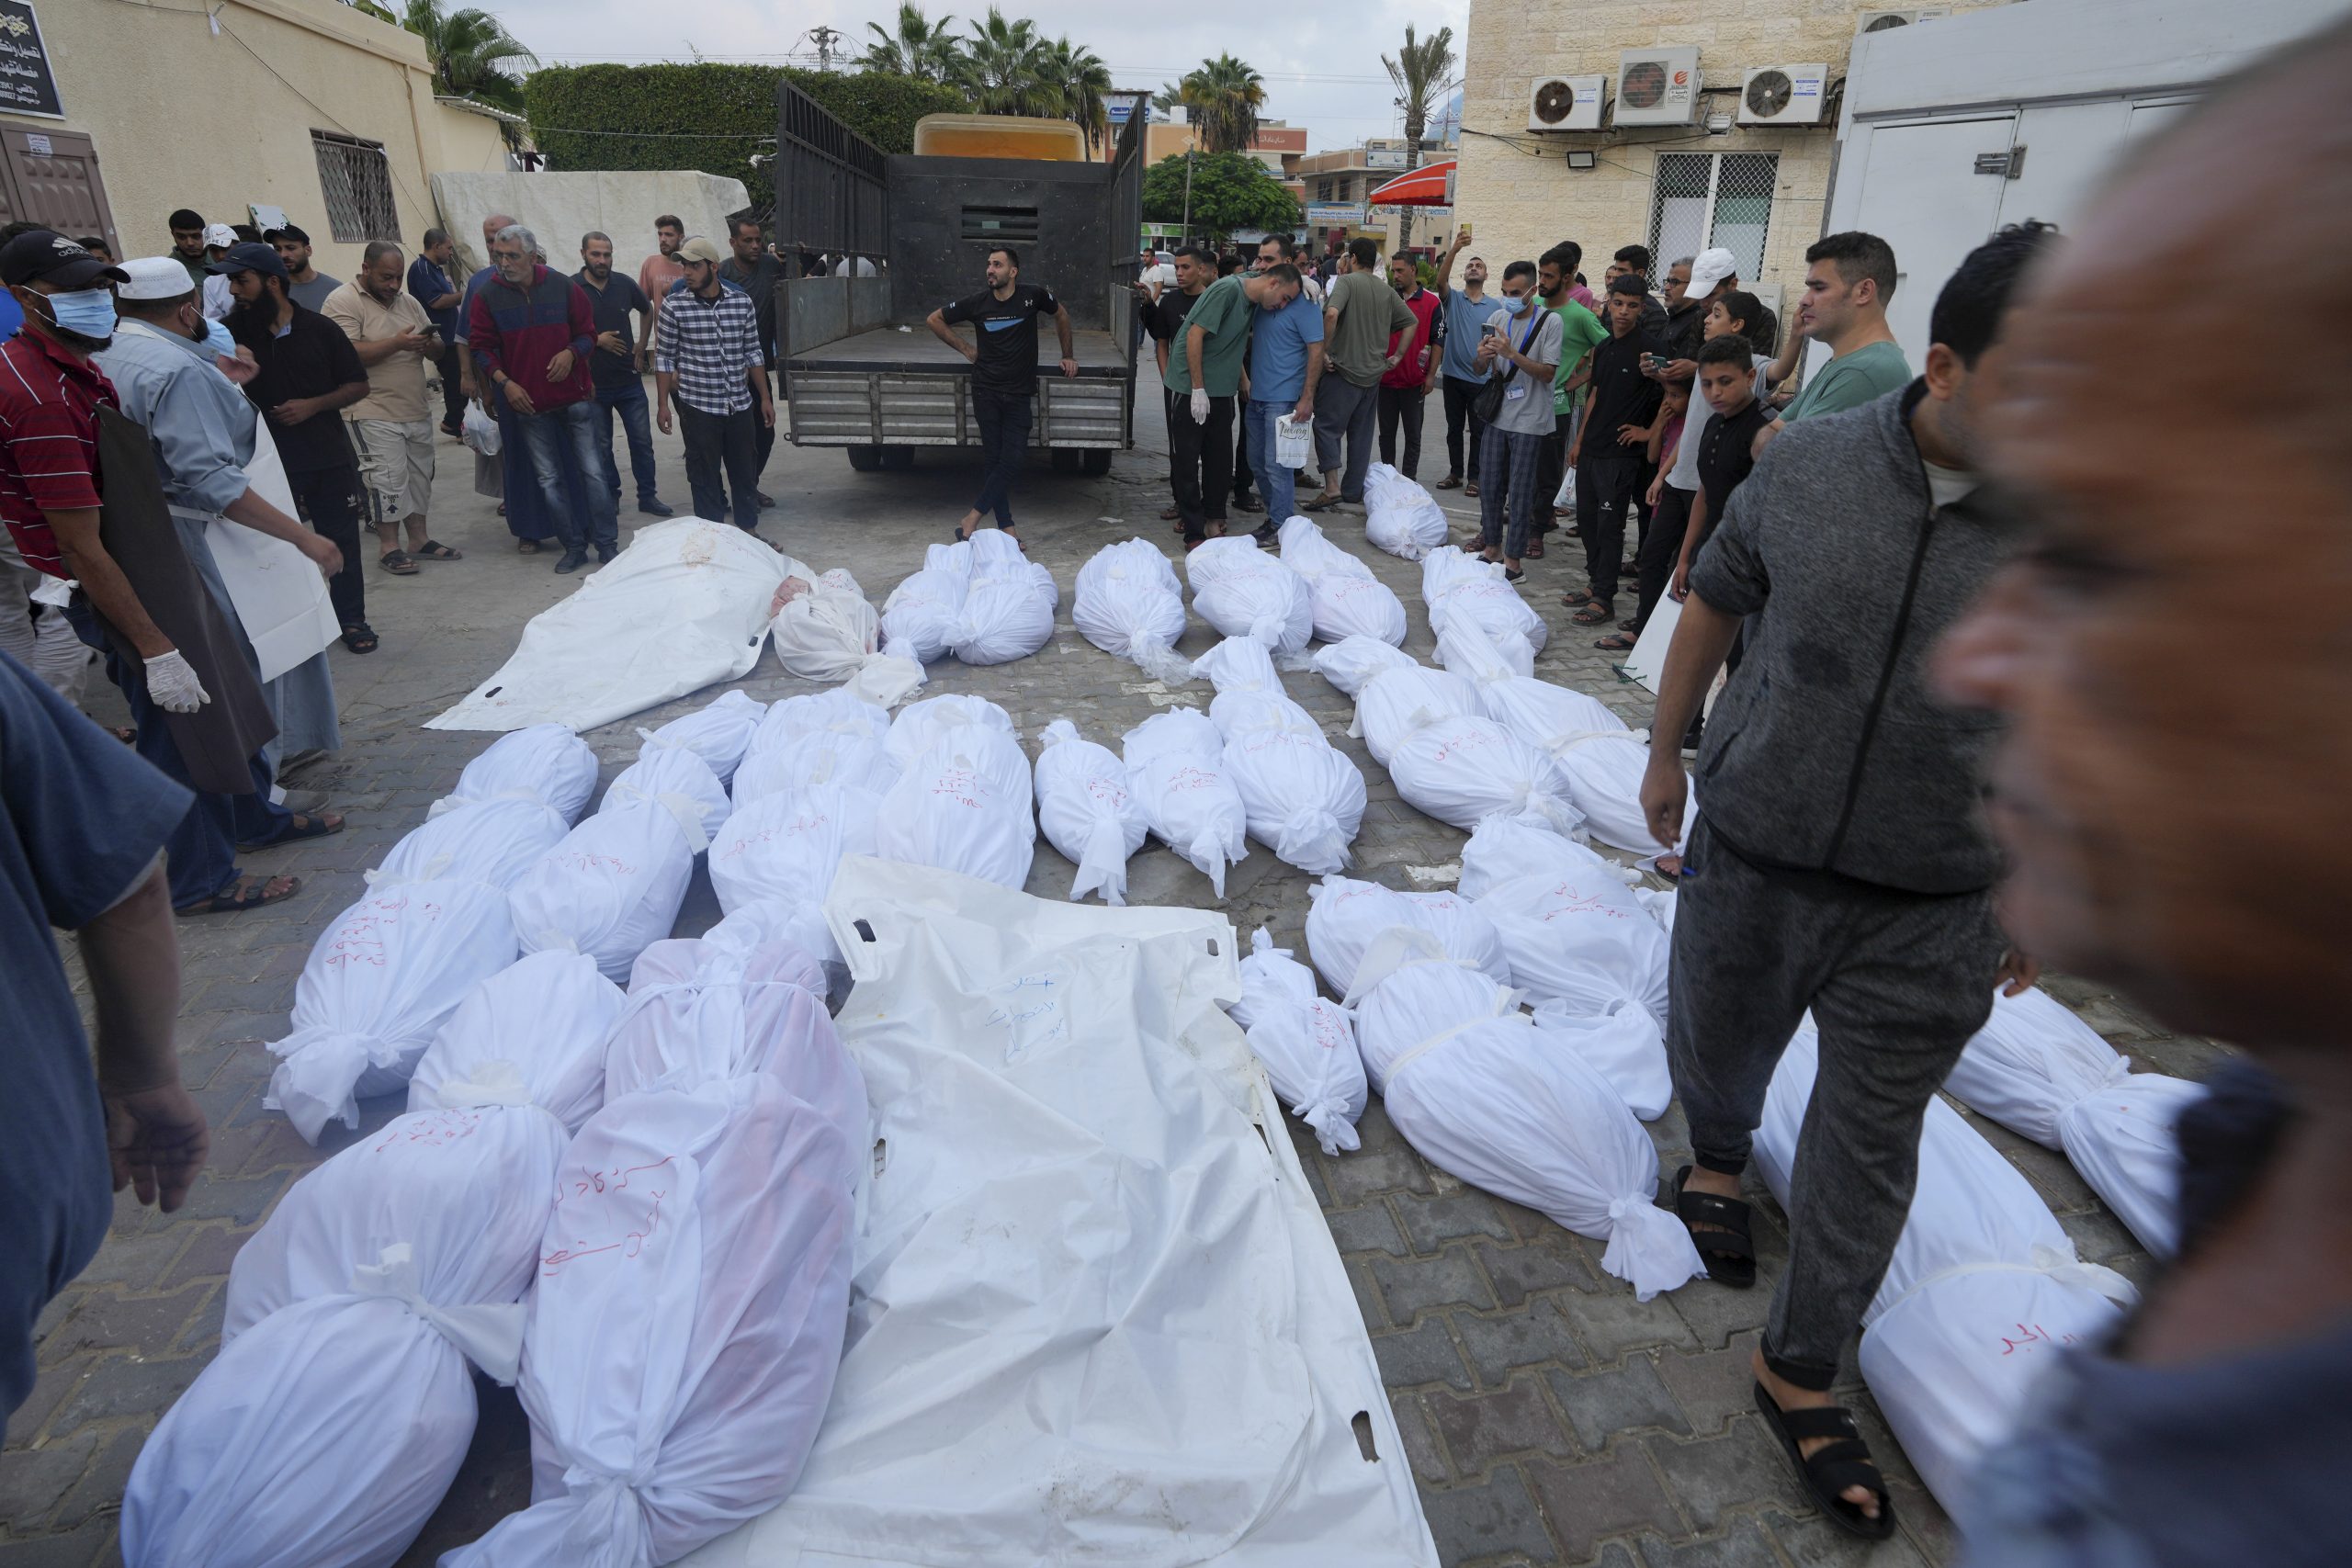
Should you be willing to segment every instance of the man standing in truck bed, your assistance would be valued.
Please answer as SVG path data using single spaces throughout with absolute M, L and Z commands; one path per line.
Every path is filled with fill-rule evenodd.
M 969 402 L 980 435 L 985 472 L 978 497 L 955 528 L 956 538 L 966 539 L 990 512 L 1004 532 L 1014 530 L 1008 492 L 1029 445 L 1037 368 L 1037 316 L 1051 315 L 1057 330 L 1061 372 L 1071 378 L 1078 375 L 1069 315 L 1048 288 L 1019 283 L 1019 256 L 1013 248 L 1000 246 L 988 253 L 986 289 L 932 311 L 926 321 L 932 331 L 973 364 Z M 967 321 L 975 324 L 977 344 L 967 344 L 951 324 Z

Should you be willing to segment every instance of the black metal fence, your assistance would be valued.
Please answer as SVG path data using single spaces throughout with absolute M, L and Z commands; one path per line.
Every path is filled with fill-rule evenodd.
M 778 133 L 773 170 L 775 183 L 775 237 L 780 250 L 881 258 L 888 250 L 889 199 L 886 155 L 787 81 L 778 83 Z
M 1104 285 L 1111 292 L 1110 327 L 1114 344 L 1131 345 L 1136 301 L 1128 286 L 1136 281 L 1138 272 L 1137 254 L 1141 229 L 1140 196 L 1144 172 L 1144 117 L 1133 114 L 1122 129 L 1112 156 L 1111 220 L 1104 270 Z

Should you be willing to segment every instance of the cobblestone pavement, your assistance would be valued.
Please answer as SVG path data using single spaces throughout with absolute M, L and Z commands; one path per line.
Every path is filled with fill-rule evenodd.
M 1871 1551 L 1836 1533 L 1807 1505 L 1749 1404 L 1747 1366 L 1769 1294 L 1698 1283 L 1643 1305 L 1600 1270 L 1593 1245 L 1430 1168 L 1374 1104 L 1358 1151 L 1335 1159 L 1297 1139 L 1362 1305 L 1442 1561 L 1455 1566 L 1602 1563 L 1614 1568 L 1860 1562 L 1891 1568 L 1950 1561 L 1953 1538 L 1857 1384 L 1847 1392 L 1890 1472 L 1905 1523 L 1898 1539 Z M 104 1250 L 40 1323 L 40 1379 L 0 1451 L 0 1568 L 113 1562 L 122 1489 L 146 1434 L 215 1353 L 230 1260 L 295 1179 L 359 1135 L 334 1128 L 313 1151 L 261 1099 L 310 942 L 490 737 L 418 728 L 504 660 L 523 622 L 570 589 L 544 557 L 518 558 L 490 502 L 470 494 L 470 456 L 444 442 L 434 531 L 469 557 L 404 581 L 370 570 L 367 588 L 383 650 L 364 659 L 334 650 L 345 739 L 342 752 L 289 781 L 298 807 L 326 802 L 351 814 L 344 834 L 250 857 L 251 867 L 302 875 L 300 895 L 267 911 L 181 922 L 184 987 L 179 1035 L 184 1076 L 214 1125 L 213 1158 L 186 1209 L 166 1219 L 122 1199 Z M 1174 694 L 1091 648 L 1069 626 L 1067 602 L 1076 570 L 1099 546 L 1137 534 L 1179 553 L 1164 522 L 1164 459 L 1147 446 L 1097 481 L 1054 474 L 1033 460 L 1018 498 L 1028 548 L 1062 583 L 1065 607 L 1054 641 L 1033 659 L 985 670 L 939 663 L 925 694 L 973 691 L 1005 705 L 1026 736 L 1059 716 L 1106 744 L 1159 706 L 1207 701 L 1204 685 Z M 912 473 L 853 474 L 839 455 L 779 446 L 765 481 L 779 502 L 765 532 L 812 566 L 848 565 L 877 603 L 957 515 L 978 476 L 972 462 L 928 457 Z M 1408 808 L 1346 728 L 1349 704 L 1307 673 L 1286 683 L 1363 769 L 1371 788 L 1356 872 L 1404 889 L 1451 885 L 1464 836 Z M 528 1428 L 512 1394 L 485 1386 L 474 1452 L 405 1563 L 424 1564 L 526 1499 Z M 1532 570 L 1528 595 L 1554 626 L 1537 674 L 1593 693 L 1636 724 L 1646 720 L 1647 694 L 1621 682 L 1556 600 L 1577 580 L 1570 546 Z M 2063 1158 L 1978 1122 L 2050 1201 L 2086 1257 L 2141 1275 L 2148 1261 Z M 1308 879 L 1257 846 L 1228 875 L 1227 913 L 1301 950 Z M 2147 1066 L 2198 1077 L 2219 1048 L 2163 1034 L 2105 995 L 2060 980 L 2051 987 Z M 1154 842 L 1132 863 L 1132 899 L 1205 906 L 1207 881 Z M 1408 604 L 1417 657 L 1431 650 L 1414 568 L 1363 545 L 1360 518 L 1340 515 L 1326 530 L 1371 564 Z M 609 775 L 636 750 L 635 728 L 701 705 L 707 693 L 590 734 Z M 1765 1286 L 1786 1258 L 1778 1211 L 1758 1185 Z M 1073 870 L 1040 840 L 1030 892 L 1064 897 Z M 1688 1156 L 1679 1110 L 1652 1126 L 1667 1171 Z M 679 931 L 702 931 L 718 913 L 699 871 Z M 664 498 L 686 509 L 679 446 L 660 441 Z M 764 699 L 804 689 L 767 659 L 745 687 Z M 1159 441 L 1148 371 L 1137 437 Z M 398 1112 L 390 1100 L 369 1103 L 364 1132 Z M 1195 620 L 1182 650 L 1204 651 L 1214 636 Z

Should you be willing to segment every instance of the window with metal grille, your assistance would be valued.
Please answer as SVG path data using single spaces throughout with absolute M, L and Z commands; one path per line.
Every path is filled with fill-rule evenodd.
M 399 240 L 401 231 L 394 201 L 388 159 L 380 142 L 312 130 L 311 134 L 332 237 L 335 242 L 350 243 L 379 240 Z
M 1661 153 L 1657 158 L 1649 240 L 1661 276 L 1671 263 L 1711 247 L 1729 248 L 1738 260 L 1738 276 L 1750 284 L 1759 277 L 1777 180 L 1776 152 L 1727 152 L 1724 153 Z
M 1036 207 L 990 206 L 964 206 L 961 209 L 961 237 L 964 241 L 993 244 L 1022 244 L 1035 243 L 1039 237 L 1039 215 Z

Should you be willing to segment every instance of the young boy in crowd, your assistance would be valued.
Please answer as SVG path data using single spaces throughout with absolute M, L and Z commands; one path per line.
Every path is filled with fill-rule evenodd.
M 1707 340 L 1697 355 L 1696 388 L 1711 411 L 1698 437 L 1699 492 L 1692 500 L 1690 522 L 1686 529 L 1669 592 L 1679 603 L 1687 597 L 1690 565 L 1724 513 L 1733 491 L 1753 468 L 1758 434 L 1774 416 L 1756 397 L 1753 358 L 1747 340 L 1736 332 Z M 1698 422 L 1686 418 L 1686 432 Z

